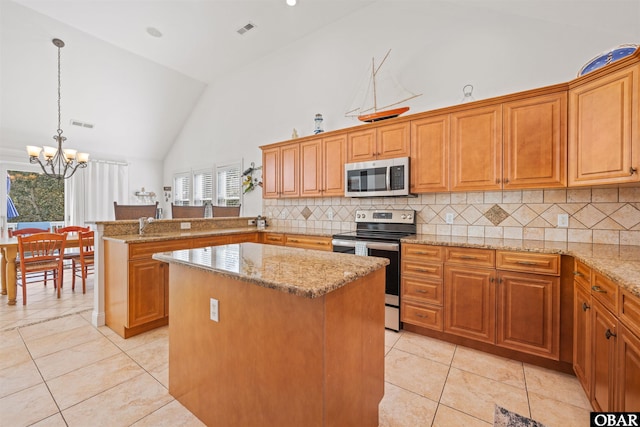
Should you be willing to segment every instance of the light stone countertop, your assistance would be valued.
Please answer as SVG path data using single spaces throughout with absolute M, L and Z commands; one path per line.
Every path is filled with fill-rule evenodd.
M 632 246 L 558 242 L 465 237 L 430 235 L 419 234 L 402 239 L 402 243 L 410 243 L 477 248 L 559 254 L 572 256 L 613 281 L 636 296 L 640 297 L 640 246 Z
M 241 243 L 153 254 L 153 258 L 160 261 L 180 264 L 208 271 L 227 277 L 253 283 L 257 285 L 308 298 L 320 297 L 389 264 L 389 260 L 385 258 L 356 256 L 331 252 L 293 248 L 253 243 Z
M 111 236 L 104 236 L 103 239 L 125 243 L 138 243 L 157 242 L 170 240 L 189 239 L 203 237 L 210 237 L 228 235 L 247 233 L 253 233 L 257 231 L 256 226 L 247 226 L 249 227 L 231 228 L 223 228 L 207 230 L 202 230 L 182 231 L 178 232 L 174 231 L 166 232 L 140 234 L 127 234 Z

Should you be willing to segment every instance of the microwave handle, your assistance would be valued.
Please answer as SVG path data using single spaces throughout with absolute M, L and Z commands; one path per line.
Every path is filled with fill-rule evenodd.
M 387 167 L 386 170 L 386 191 L 391 191 L 391 167 Z

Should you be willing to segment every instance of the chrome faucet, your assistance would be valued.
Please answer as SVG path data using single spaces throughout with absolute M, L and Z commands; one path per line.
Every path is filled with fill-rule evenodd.
M 141 217 L 140 219 L 139 217 L 139 234 L 142 235 L 143 235 L 145 230 L 148 225 L 154 221 L 154 218 L 150 217 L 146 218 L 145 217 Z

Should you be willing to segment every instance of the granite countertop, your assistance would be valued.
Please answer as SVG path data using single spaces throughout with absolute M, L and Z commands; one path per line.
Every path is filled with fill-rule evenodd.
M 205 237 L 209 237 L 247 233 L 253 233 L 257 231 L 256 226 L 247 226 L 249 227 L 233 228 L 223 228 L 207 230 L 171 232 L 148 233 L 140 235 L 138 234 L 128 234 L 109 236 L 104 236 L 102 239 L 116 241 L 123 243 L 137 243 L 156 242 L 169 240 L 186 239 Z
M 389 264 L 389 260 L 385 258 L 356 256 L 330 252 L 251 243 L 234 244 L 153 254 L 153 258 L 160 261 L 180 264 L 213 272 L 220 275 L 253 283 L 257 285 L 308 298 L 320 297 L 353 281 Z
M 292 234 L 312 236 L 321 237 L 331 237 L 339 232 L 323 229 L 306 228 L 298 227 L 276 227 L 270 226 L 262 230 L 258 230 L 261 232 L 270 233 Z
M 572 256 L 613 281 L 636 296 L 640 297 L 640 246 L 633 246 L 558 242 L 485 238 L 428 235 L 419 234 L 402 239 L 402 243 L 410 243 L 477 248 L 559 254 Z

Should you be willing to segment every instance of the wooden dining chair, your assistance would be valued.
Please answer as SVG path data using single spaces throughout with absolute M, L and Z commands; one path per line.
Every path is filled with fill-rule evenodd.
M 171 204 L 172 214 L 172 219 L 181 218 L 205 218 L 205 205 L 199 206 L 180 206 Z
M 18 236 L 18 249 L 20 261 L 21 280 L 23 297 L 23 305 L 26 305 L 27 299 L 27 276 L 34 273 L 49 272 L 53 272 L 54 285 L 57 292 L 57 297 L 60 298 L 63 266 L 63 258 L 64 248 L 67 236 L 66 234 L 51 233 L 47 232 L 23 236 Z
M 34 228 L 22 228 L 24 229 L 13 230 L 9 230 L 9 237 L 27 236 L 38 233 L 46 233 L 50 231 L 48 229 Z M 20 280 L 21 273 L 20 266 L 20 262 L 19 258 L 15 261 L 16 267 L 16 280 Z M 48 277 L 48 273 L 46 270 L 43 274 L 44 278 L 44 285 L 47 286 Z
M 151 217 L 155 218 L 159 202 L 157 202 L 153 205 L 120 205 L 114 201 L 115 220 L 128 220 Z
M 90 227 L 74 226 L 67 226 L 56 229 L 56 233 L 67 233 L 67 236 L 77 236 L 79 232 L 83 232 L 90 231 Z M 66 248 L 64 255 L 64 260 L 70 261 L 74 258 L 79 258 L 79 251 L 73 248 Z
M 212 206 L 212 217 L 238 217 L 240 213 L 240 206 Z
M 82 280 L 83 294 L 86 293 L 86 279 L 90 269 L 93 273 L 94 259 L 94 231 L 82 231 L 78 233 L 79 257 L 72 259 L 72 269 L 73 273 L 72 282 L 72 290 L 75 290 L 75 280 L 78 273 Z

